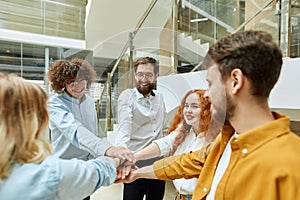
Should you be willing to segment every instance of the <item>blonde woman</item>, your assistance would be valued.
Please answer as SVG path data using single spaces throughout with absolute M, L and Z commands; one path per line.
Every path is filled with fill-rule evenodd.
M 1 143 L 0 148 L 0 197 L 5 200 L 26 199 L 34 200 L 47 199 L 51 200 L 62 199 L 82 199 L 91 194 L 102 185 L 110 185 L 115 181 L 116 175 L 116 167 L 121 160 L 102 157 L 88 161 L 84 161 L 75 159 L 69 160 L 64 160 L 60 159 L 56 156 L 51 156 L 52 152 L 51 146 L 44 138 L 44 134 L 48 124 L 47 101 L 47 95 L 40 87 L 14 75 L 7 75 L 0 73 L 0 139 Z

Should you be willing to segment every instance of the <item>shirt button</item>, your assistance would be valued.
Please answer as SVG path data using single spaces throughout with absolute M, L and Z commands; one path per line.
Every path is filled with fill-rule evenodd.
M 237 143 L 239 141 L 236 139 L 234 139 L 234 142 Z
M 248 150 L 247 149 L 243 149 L 242 152 L 243 154 L 247 154 L 248 152 Z
M 206 186 L 205 188 L 204 186 L 203 191 L 206 192 L 207 190 Z

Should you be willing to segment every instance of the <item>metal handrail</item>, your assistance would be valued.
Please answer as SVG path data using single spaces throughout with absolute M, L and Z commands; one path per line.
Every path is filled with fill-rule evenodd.
M 239 31 L 249 23 L 253 19 L 258 15 L 271 4 L 274 0 L 270 0 L 267 2 L 258 10 L 248 19 L 243 23 L 235 30 L 234 31 L 234 32 L 238 32 Z
M 157 2 L 159 0 L 153 0 L 145 12 L 142 17 L 137 24 L 133 32 L 132 33 L 132 39 L 133 39 L 140 28 L 154 6 Z M 122 50 L 121 53 L 113 67 L 110 73 L 110 77 L 107 78 L 107 80 L 112 78 L 121 60 L 129 46 L 130 42 L 129 40 L 128 40 Z M 105 91 L 106 89 L 106 83 L 103 90 Z M 102 94 L 101 97 L 103 96 Z
M 248 19 L 243 23 L 236 29 L 232 32 L 234 33 L 239 31 L 243 28 L 253 19 L 258 15 L 271 4 L 274 0 L 270 0 L 267 2 L 256 12 Z M 199 66 L 200 68 L 202 64 L 202 61 L 198 63 L 190 72 L 194 72 L 194 71 L 198 70 Z
M 119 56 L 110 73 L 108 73 L 107 79 L 105 83 L 101 94 L 99 100 L 100 103 L 96 105 L 100 107 L 101 102 L 104 95 L 104 92 L 108 89 L 107 85 L 110 84 L 111 84 L 111 80 L 122 58 L 126 52 L 131 42 L 130 40 L 132 40 L 141 27 L 144 22 L 155 5 L 158 1 L 159 0 L 153 0 L 150 4 L 145 12 L 138 22 L 130 37 L 125 44 Z M 106 130 L 110 130 L 110 127 L 106 127 Z M 98 112 L 101 112 L 100 111 L 99 107 L 97 109 Z M 101 113 L 97 113 L 98 116 L 100 116 L 100 114 Z M 110 122 L 106 123 L 110 126 Z M 108 105 L 110 105 L 109 103 Z M 108 111 L 107 112 L 108 114 Z
M 141 18 L 137 24 L 133 32 L 132 33 L 132 39 L 133 39 L 138 31 L 142 25 L 153 8 L 157 2 L 159 0 L 153 0 Z M 111 77 L 109 78 L 112 78 L 116 69 L 120 62 L 122 58 L 129 46 L 130 42 L 128 39 L 121 53 L 112 69 L 111 73 Z

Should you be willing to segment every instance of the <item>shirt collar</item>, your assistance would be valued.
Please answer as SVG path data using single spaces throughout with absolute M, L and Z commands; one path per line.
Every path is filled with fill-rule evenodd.
M 141 99 L 145 98 L 144 95 L 139 92 L 137 88 L 135 88 L 135 94 L 137 98 L 137 99 Z M 156 96 L 157 92 L 156 90 L 152 90 L 151 92 L 151 96 Z
M 86 99 L 86 95 L 84 95 L 82 99 L 81 100 L 81 101 L 76 98 L 70 96 L 64 91 L 62 94 L 63 98 L 64 98 L 69 101 L 73 103 L 79 104 L 85 100 Z
M 237 136 L 239 143 L 238 141 L 240 147 L 246 148 L 250 151 L 277 137 L 281 135 L 286 134 L 291 131 L 290 130 L 290 121 L 289 117 L 275 112 L 272 112 L 273 116 L 274 116 L 275 120 L 264 125 L 241 134 Z M 225 139 L 227 142 L 229 139 L 234 133 L 235 132 L 233 128 L 230 124 L 223 126 L 222 133 L 222 139 Z

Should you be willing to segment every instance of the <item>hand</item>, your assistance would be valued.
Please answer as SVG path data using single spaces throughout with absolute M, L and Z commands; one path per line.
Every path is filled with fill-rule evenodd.
M 130 172 L 135 170 L 139 168 L 135 165 L 125 165 L 125 163 L 123 164 L 117 168 L 117 175 L 119 176 L 118 179 L 125 179 L 130 173 Z
M 113 146 L 109 148 L 108 149 L 105 154 L 107 156 L 115 158 L 119 158 L 121 160 L 121 164 L 126 161 L 130 162 L 126 165 L 133 165 L 135 163 L 135 159 L 133 155 L 130 150 L 124 147 L 118 146 Z
M 136 180 L 137 178 L 138 180 L 138 178 L 135 173 L 135 169 L 132 168 L 130 172 L 126 177 L 122 178 L 123 174 L 122 174 L 123 172 L 119 170 L 117 170 L 117 174 L 116 178 L 115 183 L 130 183 Z

